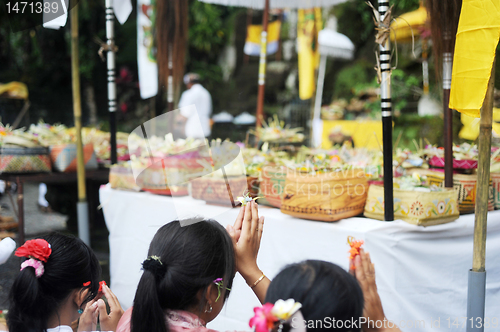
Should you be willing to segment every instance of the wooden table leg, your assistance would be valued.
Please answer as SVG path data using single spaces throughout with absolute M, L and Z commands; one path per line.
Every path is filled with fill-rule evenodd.
M 19 245 L 23 245 L 25 241 L 24 219 L 24 202 L 23 183 L 19 176 L 16 178 L 18 194 L 17 196 L 18 214 L 18 238 L 19 242 L 18 243 Z

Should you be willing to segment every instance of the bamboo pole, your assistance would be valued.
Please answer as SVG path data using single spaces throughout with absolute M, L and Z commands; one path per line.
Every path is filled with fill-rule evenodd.
M 78 6 L 77 2 L 71 10 L 71 57 L 72 79 L 73 108 L 76 132 L 77 156 L 77 174 L 78 196 L 78 222 L 79 236 L 86 244 L 90 244 L 88 221 L 88 212 L 84 213 L 87 206 L 86 199 L 86 192 L 85 173 L 83 151 L 81 132 L 82 127 L 81 120 L 81 96 L 80 87 L 79 64 L 78 35 Z
M 488 84 L 488 88 L 483 105 L 481 109 L 480 128 L 478 153 L 479 153 L 477 186 L 477 190 L 475 212 L 474 238 L 473 261 L 473 265 L 472 269 L 475 273 L 485 271 L 485 257 L 486 239 L 487 223 L 488 203 L 490 176 L 491 143 L 492 123 L 493 96 L 495 75 L 495 62 L 494 60 L 491 76 Z
M 261 127 L 261 123 L 263 119 L 263 110 L 265 90 L 266 67 L 267 47 L 267 35 L 269 15 L 269 0 L 265 0 L 265 4 L 263 16 L 263 26 L 261 36 L 261 47 L 258 80 L 258 96 L 256 116 L 256 127 L 257 129 Z
M 476 210 L 475 217 L 473 247 L 473 265 L 468 274 L 467 317 L 467 321 L 466 332 L 484 331 L 485 311 L 486 281 L 485 256 L 487 227 L 488 199 L 490 176 L 491 143 L 492 121 L 493 97 L 495 75 L 495 60 L 493 63 L 491 76 L 488 83 L 488 87 L 480 114 L 479 154 L 477 192 L 475 208 Z

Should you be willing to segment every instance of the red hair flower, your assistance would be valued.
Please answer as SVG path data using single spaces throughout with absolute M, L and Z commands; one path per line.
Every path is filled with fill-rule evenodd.
M 24 245 L 20 247 L 16 250 L 15 255 L 19 257 L 33 258 L 46 263 L 48 259 L 52 252 L 51 246 L 46 240 L 42 239 L 35 239 L 26 241 Z
M 255 316 L 250 319 L 249 324 L 250 328 L 255 326 L 255 332 L 267 332 L 271 330 L 274 326 L 275 322 L 279 319 L 275 317 L 271 311 L 273 309 L 274 305 L 270 303 L 266 303 L 261 307 L 255 307 L 254 310 Z

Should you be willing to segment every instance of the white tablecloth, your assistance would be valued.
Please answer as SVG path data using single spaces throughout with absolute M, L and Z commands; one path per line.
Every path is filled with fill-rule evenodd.
M 333 223 L 326 223 L 297 219 L 281 213 L 278 209 L 260 207 L 260 214 L 266 217 L 264 232 L 258 259 L 259 267 L 272 279 L 285 265 L 307 259 L 318 259 L 330 261 L 348 269 L 348 254 L 347 235 L 365 240 L 365 249 L 369 251 L 376 268 L 378 288 L 387 317 L 396 322 L 406 331 L 464 331 L 466 311 L 468 272 L 472 265 L 473 233 L 474 215 L 463 215 L 455 222 L 426 228 L 411 225 L 402 221 L 384 222 L 363 218 L 352 218 Z M 108 187 L 101 187 L 100 198 L 109 232 L 111 287 L 125 309 L 132 305 L 136 287 L 141 275 L 141 263 L 146 257 L 150 241 L 159 227 L 176 218 L 172 198 L 145 193 L 137 193 L 114 190 Z M 486 297 L 486 318 L 500 320 L 500 211 L 489 212 L 486 254 L 487 284 Z M 241 276 L 237 275 L 234 281 L 233 290 L 222 313 L 208 326 L 221 331 L 234 330 L 249 330 L 248 321 L 253 315 L 253 307 L 260 304 Z M 226 209 L 186 197 L 176 200 L 176 210 L 196 211 L 200 215 L 221 215 L 216 218 L 223 225 L 232 224 L 237 216 L 237 209 Z M 499 331 L 499 326 L 486 330 Z

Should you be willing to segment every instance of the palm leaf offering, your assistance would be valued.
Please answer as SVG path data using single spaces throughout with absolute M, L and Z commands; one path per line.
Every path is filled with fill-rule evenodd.
M 302 128 L 289 128 L 289 125 L 285 126 L 284 121 L 280 121 L 276 114 L 273 118 L 268 120 L 268 122 L 264 121 L 262 122 L 262 126 L 256 130 L 249 131 L 253 134 L 259 138 L 262 142 L 279 143 L 299 143 L 303 141 L 305 137 L 303 133 L 299 133 L 304 129 Z

